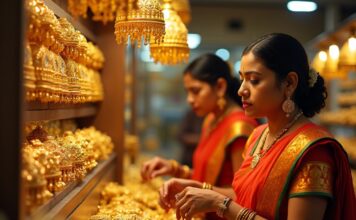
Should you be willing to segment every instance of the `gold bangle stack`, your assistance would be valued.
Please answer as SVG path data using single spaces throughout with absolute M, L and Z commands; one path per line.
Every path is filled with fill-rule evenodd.
M 247 208 L 242 208 L 238 213 L 235 220 L 253 220 L 257 214 L 257 213 Z
M 202 189 L 205 189 L 212 190 L 213 186 L 211 184 L 204 182 L 203 183 Z

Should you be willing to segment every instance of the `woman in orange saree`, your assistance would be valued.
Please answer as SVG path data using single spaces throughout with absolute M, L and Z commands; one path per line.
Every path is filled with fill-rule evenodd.
M 256 125 L 256 121 L 248 117 L 241 111 L 235 111 L 224 117 L 219 124 L 210 131 L 212 121 L 214 121 L 214 116 L 210 115 L 206 118 L 203 124 L 201 136 L 198 146 L 193 155 L 193 165 L 194 169 L 192 173 L 191 179 L 219 186 L 230 186 L 233 179 L 234 172 L 232 162 L 232 160 L 238 156 L 235 152 L 241 152 L 245 145 L 246 140 Z M 230 154 L 233 157 L 226 157 Z
M 242 162 L 242 153 L 248 136 L 257 125 L 256 121 L 246 116 L 241 107 L 241 99 L 236 97 L 236 93 L 239 87 L 239 82 L 237 78 L 234 78 L 227 63 L 217 56 L 212 54 L 206 54 L 196 59 L 185 69 L 183 79 L 184 85 L 187 92 L 187 101 L 198 116 L 205 116 L 199 143 L 194 153 L 193 160 L 193 168 L 191 171 L 186 165 L 181 165 L 173 160 L 168 160 L 158 157 L 144 163 L 141 170 L 141 175 L 144 180 L 148 180 L 155 177 L 163 175 L 171 175 L 171 176 L 197 180 L 205 182 L 207 187 L 216 184 L 220 186 L 227 186 L 231 185 L 234 172 L 238 169 Z
M 202 189 L 202 183 L 190 181 L 190 182 L 174 179 L 164 184 L 160 191 L 161 203 L 164 208 L 175 206 L 177 210 L 177 219 L 183 217 L 188 220 L 198 213 L 215 211 L 218 215 L 230 220 L 265 219 L 356 219 L 356 204 L 350 169 L 347 156 L 342 147 L 326 130 L 307 119 L 313 116 L 325 106 L 326 92 L 323 78 L 314 71 L 310 70 L 306 53 L 301 44 L 291 36 L 284 34 L 270 34 L 262 37 L 250 45 L 244 50 L 241 62 L 240 76 L 242 83 L 238 93 L 242 98 L 243 106 L 246 115 L 254 117 L 267 117 L 268 123 L 255 129 L 247 141 L 244 155 L 245 159 L 240 168 L 236 173 L 232 185 L 234 194 L 215 186 L 212 190 Z
M 249 147 L 246 152 L 245 159 L 240 170 L 236 172 L 233 187 L 237 196 L 236 202 L 246 208 L 253 210 L 260 215 L 268 219 L 287 219 L 288 215 L 288 199 L 292 198 L 313 197 L 326 198 L 330 204 L 326 208 L 323 219 L 355 219 L 355 206 L 354 193 L 351 180 L 351 175 L 346 154 L 340 145 L 325 129 L 310 122 L 303 125 L 281 138 L 258 165 L 252 168 L 254 153 L 259 142 L 263 139 L 263 135 L 266 131 L 267 125 L 261 126 L 254 131 L 247 144 Z

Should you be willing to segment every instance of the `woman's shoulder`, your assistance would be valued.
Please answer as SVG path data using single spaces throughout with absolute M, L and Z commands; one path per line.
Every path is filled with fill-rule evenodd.
M 331 141 L 335 141 L 337 142 L 333 135 L 324 127 L 316 124 L 312 122 L 308 122 L 302 125 L 294 131 L 295 137 L 294 139 L 300 139 L 305 140 L 302 142 L 311 142 L 313 143 L 323 139 L 328 139 Z
M 235 122 L 238 122 L 247 124 L 253 127 L 254 128 L 258 126 L 258 124 L 257 120 L 248 116 L 246 116 L 244 112 L 240 110 L 235 110 L 237 111 L 232 111 L 228 116 L 229 118 Z

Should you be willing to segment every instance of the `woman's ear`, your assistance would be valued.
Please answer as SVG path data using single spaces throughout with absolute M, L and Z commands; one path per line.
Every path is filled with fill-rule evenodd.
M 227 88 L 227 81 L 223 78 L 219 78 L 217 81 L 216 86 L 218 97 L 223 97 L 225 95 Z
M 298 74 L 295 72 L 289 72 L 286 77 L 285 80 L 285 84 L 286 94 L 287 98 L 289 95 L 289 97 L 293 95 L 297 87 L 299 78 L 298 79 Z

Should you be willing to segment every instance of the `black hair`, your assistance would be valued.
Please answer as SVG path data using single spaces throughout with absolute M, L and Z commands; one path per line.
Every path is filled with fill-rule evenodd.
M 251 52 L 257 57 L 263 61 L 265 66 L 276 73 L 277 80 L 280 84 L 284 80 L 289 72 L 296 72 L 298 75 L 298 85 L 292 98 L 296 104 L 303 112 L 306 117 L 312 117 L 322 109 L 325 105 L 325 101 L 327 94 L 323 79 L 318 73 L 317 81 L 313 86 L 309 86 L 309 73 L 310 69 L 307 55 L 304 48 L 299 41 L 289 35 L 280 33 L 273 33 L 271 34 L 265 35 L 260 38 L 245 48 L 242 55 L 245 55 Z
M 221 78 L 225 79 L 227 83 L 226 95 L 234 101 L 241 106 L 242 104 L 241 97 L 237 95 L 237 92 L 240 87 L 240 82 L 238 78 L 233 76 L 231 69 L 228 63 L 223 60 L 219 57 L 213 54 L 204 54 L 193 61 L 187 66 L 183 73 L 184 74 L 190 74 L 193 78 L 207 83 L 212 86 L 216 84 L 218 79 Z

